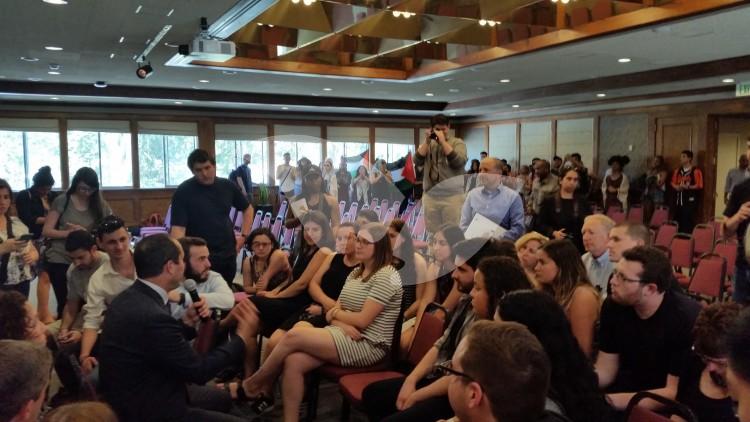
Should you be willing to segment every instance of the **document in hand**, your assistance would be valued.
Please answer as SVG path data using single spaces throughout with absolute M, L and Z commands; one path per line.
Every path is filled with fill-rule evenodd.
M 495 238 L 499 239 L 503 238 L 507 230 L 489 219 L 478 213 L 476 213 L 466 230 L 465 235 L 466 239 L 481 237 L 486 238 Z

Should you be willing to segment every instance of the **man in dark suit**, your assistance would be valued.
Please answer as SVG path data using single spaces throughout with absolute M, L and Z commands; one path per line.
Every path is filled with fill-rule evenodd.
M 196 420 L 207 421 L 242 420 L 218 411 L 228 411 L 231 404 L 227 393 L 212 387 L 188 386 L 187 383 L 204 384 L 224 368 L 242 361 L 246 343 L 255 340 L 242 318 L 238 318 L 237 336 L 227 343 L 202 357 L 195 353 L 188 340 L 196 335 L 194 327 L 198 320 L 198 308 L 207 316 L 209 310 L 200 302 L 194 304 L 180 321 L 170 315 L 168 304 L 168 292 L 178 287 L 184 276 L 183 252 L 178 242 L 165 235 L 154 235 L 141 240 L 135 248 L 134 259 L 136 270 L 140 278 L 114 300 L 109 308 L 103 328 L 100 358 L 100 386 L 105 400 L 111 404 L 122 421 L 181 421 Z M 217 391 L 221 400 L 206 400 L 207 394 L 216 396 Z M 247 312 L 242 304 L 239 313 Z

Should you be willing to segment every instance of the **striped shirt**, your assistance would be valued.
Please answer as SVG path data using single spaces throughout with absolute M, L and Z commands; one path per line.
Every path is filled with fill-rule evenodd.
M 363 283 L 359 270 L 352 271 L 347 279 L 339 297 L 340 307 L 344 310 L 352 312 L 360 312 L 366 300 L 371 300 L 384 306 L 384 308 L 362 332 L 362 337 L 375 345 L 390 347 L 392 341 L 394 328 L 401 309 L 402 291 L 400 276 L 393 266 L 390 265 L 382 268 L 372 275 L 368 281 Z

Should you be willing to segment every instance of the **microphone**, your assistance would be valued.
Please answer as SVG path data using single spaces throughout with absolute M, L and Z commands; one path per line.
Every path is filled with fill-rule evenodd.
M 197 303 L 201 300 L 198 294 L 197 289 L 197 284 L 193 279 L 188 279 L 183 282 L 183 287 L 187 290 L 190 297 L 193 303 Z M 201 317 L 201 321 L 205 321 L 210 318 Z

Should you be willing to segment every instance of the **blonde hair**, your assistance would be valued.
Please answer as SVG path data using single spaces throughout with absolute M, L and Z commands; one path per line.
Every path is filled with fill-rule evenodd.
M 537 241 L 544 245 L 550 239 L 545 236 L 535 231 L 533 231 L 525 234 L 515 241 L 515 246 L 518 251 L 529 242 L 532 241 Z
M 614 220 L 607 216 L 603 214 L 594 214 L 587 216 L 584 220 L 584 225 L 587 221 L 591 221 L 600 224 L 606 228 L 607 232 L 611 231 L 611 230 L 616 224 Z
M 118 418 L 113 411 L 107 404 L 100 402 L 89 401 L 87 402 L 80 402 L 63 405 L 51 411 L 44 417 L 43 422 L 118 422 Z

